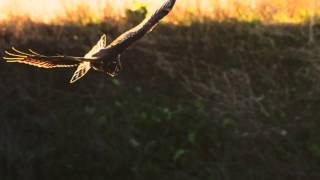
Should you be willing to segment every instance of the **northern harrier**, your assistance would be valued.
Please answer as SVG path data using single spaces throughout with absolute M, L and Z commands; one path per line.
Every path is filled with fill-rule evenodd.
M 145 19 L 145 20 L 135 27 L 126 32 L 121 35 L 108 45 L 107 45 L 106 41 L 106 37 L 107 36 L 103 35 L 96 45 L 83 57 L 66 56 L 62 55 L 56 56 L 48 56 L 42 55 L 30 49 L 29 48 L 29 52 L 23 52 L 16 49 L 12 48 L 13 52 L 4 51 L 9 56 L 3 58 L 8 62 L 14 62 L 27 64 L 43 68 L 76 67 L 78 67 L 70 81 L 70 83 L 74 83 L 81 78 L 92 68 L 99 71 L 103 72 L 112 77 L 118 75 L 122 67 L 120 60 L 120 54 L 125 50 L 133 43 L 142 37 L 153 29 L 159 22 L 163 18 L 169 13 L 175 4 L 176 0 L 166 0 L 160 8 L 151 16 Z

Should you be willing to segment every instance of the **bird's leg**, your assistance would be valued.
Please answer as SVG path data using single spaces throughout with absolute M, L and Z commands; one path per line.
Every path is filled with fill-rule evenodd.
M 119 74 L 122 69 L 122 65 L 120 59 L 115 60 L 117 61 L 110 62 L 112 63 L 108 65 L 109 67 L 110 68 L 106 69 L 106 72 L 109 76 L 114 77 L 118 75 L 119 75 Z
M 119 69 L 119 73 L 123 68 L 122 64 L 120 60 L 120 56 L 119 54 L 117 61 L 118 64 L 117 65 Z

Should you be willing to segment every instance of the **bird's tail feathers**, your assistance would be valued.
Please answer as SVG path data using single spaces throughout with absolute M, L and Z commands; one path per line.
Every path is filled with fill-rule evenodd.
M 103 34 L 100 39 L 96 44 L 84 57 L 87 58 L 91 58 L 91 57 L 102 49 L 106 47 L 107 47 L 107 36 L 104 34 Z
M 91 63 L 87 61 L 80 63 L 77 69 L 74 73 L 70 81 L 70 83 L 73 83 L 77 81 L 83 77 L 85 75 L 86 75 L 91 68 Z

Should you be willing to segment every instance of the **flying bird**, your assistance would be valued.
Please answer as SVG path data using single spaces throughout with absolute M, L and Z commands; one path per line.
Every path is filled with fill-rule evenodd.
M 117 76 L 121 70 L 122 66 L 120 60 L 120 54 L 124 51 L 131 45 L 142 37 L 149 32 L 151 32 L 161 19 L 165 17 L 172 9 L 176 1 L 177 0 L 166 0 L 160 8 L 155 11 L 155 13 L 144 20 L 138 25 L 124 33 L 118 37 L 109 44 L 107 42 L 106 35 L 102 35 L 102 36 L 95 46 L 83 57 L 68 56 L 66 55 L 49 56 L 43 55 L 30 49 L 26 52 L 20 51 L 13 47 L 11 52 L 5 51 L 7 57 L 3 57 L 6 62 L 11 62 L 22 63 L 34 66 L 41 68 L 62 68 L 77 67 L 77 69 L 74 73 L 69 83 L 74 83 L 88 73 L 88 71 L 92 68 L 95 70 L 103 72 L 112 77 Z

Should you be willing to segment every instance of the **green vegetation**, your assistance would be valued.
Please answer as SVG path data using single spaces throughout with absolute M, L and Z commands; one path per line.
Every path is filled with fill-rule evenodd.
M 318 63 L 320 59 L 320 47 L 318 43 L 309 43 L 309 29 L 307 25 L 263 25 L 259 23 L 245 23 L 230 21 L 219 23 L 207 20 L 201 23 L 193 22 L 190 26 L 163 24 L 121 56 L 125 71 L 115 79 L 108 79 L 102 74 L 93 71 L 73 86 L 67 83 L 73 72 L 69 69 L 48 70 L 38 69 L 24 65 L 0 62 L 0 106 L 0 180 L 85 179 L 168 179 L 172 180 L 185 179 L 268 180 L 320 179 L 320 75 Z M 105 31 L 112 39 L 132 24 L 108 22 L 107 24 L 90 24 L 83 26 L 73 24 L 57 25 L 36 24 L 31 22 L 3 24 L 0 30 L 0 49 L 7 49 L 13 45 L 20 49 L 31 48 L 46 54 L 64 53 L 74 55 L 85 54 Z M 320 38 L 320 29 L 315 25 L 314 30 L 315 40 Z

